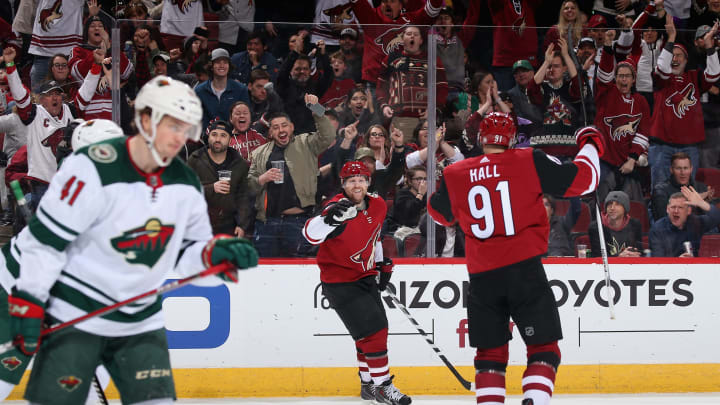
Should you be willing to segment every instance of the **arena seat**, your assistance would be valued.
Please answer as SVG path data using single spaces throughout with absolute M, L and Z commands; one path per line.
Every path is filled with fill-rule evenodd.
M 711 234 L 709 235 L 704 235 L 701 240 L 700 244 L 700 248 L 698 254 L 699 257 L 720 257 L 720 234 Z

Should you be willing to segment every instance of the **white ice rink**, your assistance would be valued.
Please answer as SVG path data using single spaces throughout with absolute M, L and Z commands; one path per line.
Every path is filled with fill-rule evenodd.
M 555 395 L 552 400 L 552 405 L 665 405 L 720 405 L 720 393 L 685 393 L 683 394 L 646 394 L 628 395 L 606 394 L 584 395 Z M 362 401 L 358 398 L 344 397 L 325 397 L 321 398 L 263 398 L 241 399 L 234 398 L 218 399 L 180 399 L 176 404 L 185 405 L 268 405 L 288 404 L 311 405 L 355 404 L 362 405 L 369 405 L 370 402 Z M 470 396 L 415 396 L 413 400 L 413 405 L 468 405 L 475 404 L 474 398 Z M 521 401 L 521 396 L 511 396 L 506 399 L 505 404 L 510 405 L 519 405 Z M 8 401 L 9 404 L 22 404 L 22 401 Z M 119 401 L 109 401 L 114 405 L 119 404 Z

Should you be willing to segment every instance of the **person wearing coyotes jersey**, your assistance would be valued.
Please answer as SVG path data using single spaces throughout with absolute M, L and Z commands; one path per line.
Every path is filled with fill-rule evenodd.
M 22 253 L 18 258 L 19 276 L 9 298 L 10 332 L 25 355 L 37 354 L 24 397 L 32 403 L 44 405 L 83 403 L 96 365 L 105 364 L 118 389 L 123 403 L 172 404 L 175 394 L 162 312 L 162 297 L 147 297 L 105 315 L 92 318 L 40 338 L 43 319 L 51 324 L 68 321 L 161 286 L 171 270 L 183 278 L 226 260 L 241 269 L 257 265 L 257 253 L 247 241 L 225 235 L 212 236 L 206 205 L 198 177 L 176 156 L 188 139 L 199 140 L 202 111 L 200 101 L 188 85 L 159 75 L 144 86 L 135 100 L 137 135 L 111 139 L 79 149 L 63 161 L 26 232 L 17 237 L 16 245 Z M 218 275 L 224 280 L 238 282 L 235 268 Z M 202 281 L 216 285 L 221 280 L 214 278 Z M 152 369 L 151 378 L 137 378 Z
M 97 17 L 90 17 L 86 23 L 88 27 L 87 34 L 87 43 L 73 48 L 70 54 L 68 64 L 72 78 L 77 81 L 81 81 L 94 66 L 93 52 L 97 49 L 110 49 L 104 43 L 107 39 L 107 32 L 101 19 Z M 98 118 L 105 119 L 112 119 L 111 69 L 103 69 L 95 90 L 90 98 L 86 99 L 88 104 L 83 114 L 83 118 L 87 120 Z M 134 70 L 134 66 L 128 59 L 124 52 L 120 52 L 120 78 L 123 83 L 127 81 Z M 101 67 L 109 67 L 108 64 Z
M 703 72 L 692 70 L 685 71 L 689 54 L 683 45 L 675 43 L 676 33 L 672 16 L 667 14 L 666 31 L 669 39 L 660 54 L 654 74 L 655 96 L 648 159 L 651 170 L 651 184 L 653 188 L 669 178 L 670 158 L 676 152 L 686 152 L 691 158 L 694 178 L 696 170 L 700 166 L 698 144 L 705 140 L 703 114 L 699 98 L 701 94 L 706 92 L 720 79 L 720 62 L 713 38 L 718 31 L 718 22 L 712 28 L 703 38 L 706 51 L 706 67 Z
M 375 88 L 375 84 L 382 71 L 381 64 L 391 52 L 398 50 L 402 43 L 401 35 L 407 25 L 432 25 L 443 5 L 443 0 L 426 0 L 425 7 L 411 12 L 406 12 L 403 8 L 404 0 L 382 0 L 381 5 L 374 8 L 365 0 L 351 0 L 352 9 L 363 30 L 364 36 L 364 41 L 362 65 L 362 80 L 368 84 L 371 88 Z
M 636 200 L 642 200 L 643 196 L 639 177 L 634 168 L 639 156 L 647 151 L 651 116 L 649 106 L 645 98 L 637 92 L 631 91 L 637 77 L 637 63 L 634 55 L 614 66 L 614 54 L 611 36 L 607 36 L 599 67 L 597 73 L 594 98 L 597 111 L 594 125 L 603 134 L 607 149 L 601 160 L 601 176 L 598 188 L 598 199 L 603 202 L 610 191 L 621 190 Z
M 62 87 L 55 81 L 45 82 L 39 89 L 39 104 L 31 103 L 30 92 L 22 83 L 14 63 L 16 53 L 13 47 L 6 47 L 3 51 L 3 57 L 7 67 L 8 81 L 12 95 L 17 104 L 19 116 L 27 131 L 28 177 L 30 182 L 32 199 L 30 204 L 34 209 L 47 188 L 47 185 L 57 169 L 56 150 L 58 144 L 62 139 L 63 133 L 62 129 L 78 114 L 77 110 L 84 111 L 87 107 L 87 102 L 92 96 L 93 89 L 97 86 L 101 69 L 99 64 L 104 56 L 104 50 L 98 50 L 91 55 L 94 61 L 94 65 L 85 78 L 73 101 L 74 106 L 69 105 L 62 102 Z
M 367 193 L 371 175 L 365 164 L 358 161 L 349 161 L 343 166 L 340 173 L 343 191 L 331 199 L 320 215 L 310 218 L 304 226 L 303 235 L 310 244 L 320 245 L 317 257 L 323 293 L 346 327 L 355 342 L 361 382 L 361 399 L 374 400 L 381 404 L 406 405 L 411 403 L 411 398 L 401 393 L 394 385 L 389 372 L 387 350 L 388 322 L 379 292 L 386 288 L 392 273 L 392 260 L 383 258 L 380 232 L 388 210 L 385 201 L 376 195 Z M 378 269 L 380 276 L 377 283 Z
M 580 151 L 572 162 L 561 164 L 538 149 L 509 149 L 514 143 L 517 128 L 508 113 L 492 113 L 483 120 L 481 134 L 484 154 L 458 162 L 446 168 L 439 189 L 428 199 L 428 213 L 440 224 L 448 226 L 458 222 L 466 236 L 467 265 L 470 276 L 468 311 L 470 345 L 477 350 L 474 363 L 476 370 L 475 384 L 477 404 L 503 404 L 505 397 L 505 374 L 508 358 L 508 342 L 512 337 L 509 326 L 511 316 L 527 347 L 527 367 L 523 375 L 523 405 L 548 405 L 552 395 L 556 372 L 560 362 L 560 351 L 557 343 L 562 337 L 560 320 L 554 296 L 549 285 L 540 258 L 548 249 L 549 223 L 543 203 L 543 193 L 564 197 L 577 196 L 592 192 L 597 186 L 599 175 L 599 156 L 604 152 L 602 134 L 593 127 L 582 128 L 575 134 Z

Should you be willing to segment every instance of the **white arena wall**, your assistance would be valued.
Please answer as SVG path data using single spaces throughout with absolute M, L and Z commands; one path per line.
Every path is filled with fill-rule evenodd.
M 720 259 L 647 259 L 611 259 L 610 266 L 616 292 L 615 321 L 610 319 L 605 299 L 603 267 L 598 259 L 545 259 L 545 268 L 557 300 L 563 325 L 562 360 L 556 383 L 557 393 L 720 392 Z M 315 396 L 357 395 L 359 391 L 354 344 L 334 312 L 328 308 L 319 288 L 319 271 L 313 260 L 263 260 L 258 268 L 241 272 L 239 284 L 214 287 L 186 287 L 165 296 L 164 308 L 178 397 Z M 466 379 L 473 380 L 473 349 L 468 346 L 465 291 L 468 276 L 462 259 L 397 259 L 392 282 L 400 299 Z M 455 379 L 409 321 L 387 298 L 385 302 L 390 325 L 389 352 L 391 371 L 403 391 L 414 395 L 467 393 Z M 516 330 L 511 343 L 507 385 L 509 394 L 520 394 L 520 381 L 525 361 L 525 349 Z M 11 398 L 19 400 L 24 381 Z M 110 398 L 118 395 L 112 386 L 108 392 Z

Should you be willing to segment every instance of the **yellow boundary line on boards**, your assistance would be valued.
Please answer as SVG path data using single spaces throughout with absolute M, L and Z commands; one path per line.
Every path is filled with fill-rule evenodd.
M 206 369 L 173 369 L 178 398 L 263 397 L 322 396 L 359 396 L 359 382 L 356 368 L 210 368 Z M 720 364 L 633 364 L 629 365 L 561 365 L 557 379 L 555 392 L 561 394 L 604 393 L 679 392 L 720 392 Z M 463 388 L 445 367 L 391 367 L 391 372 L 397 376 L 395 382 L 402 391 L 410 395 L 447 395 L 472 394 Z M 509 366 L 507 376 L 507 391 L 509 395 L 521 394 L 520 382 L 524 366 Z M 8 399 L 21 399 L 29 372 L 21 382 Z M 474 379 L 473 367 L 457 367 L 461 374 L 468 380 Z M 109 398 L 118 398 L 118 394 L 112 383 L 106 392 Z

